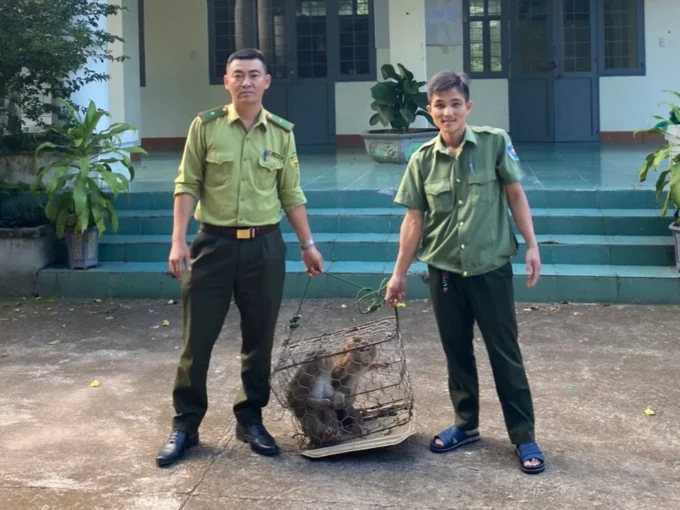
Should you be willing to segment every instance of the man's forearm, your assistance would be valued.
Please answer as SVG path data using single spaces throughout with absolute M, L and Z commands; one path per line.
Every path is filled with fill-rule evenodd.
M 537 243 L 535 237 L 532 218 L 530 209 L 526 195 L 521 187 L 517 187 L 509 190 L 507 194 L 509 206 L 514 220 L 528 248 L 537 248 Z
M 423 230 L 423 215 L 420 211 L 409 210 L 405 216 L 400 229 L 400 237 L 399 252 L 393 273 L 398 276 L 405 276 L 414 258 L 418 248 L 421 242 Z
M 193 196 L 187 193 L 183 193 L 176 196 L 174 200 L 173 219 L 173 225 L 172 242 L 186 242 L 186 234 L 188 226 L 188 223 L 193 212 L 197 201 Z
M 286 212 L 287 217 L 293 228 L 301 245 L 313 237 L 312 236 L 307 217 L 305 205 L 300 205 Z

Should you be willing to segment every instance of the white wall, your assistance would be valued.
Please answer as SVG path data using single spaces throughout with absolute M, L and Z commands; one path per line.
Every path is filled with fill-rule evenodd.
M 600 93 L 601 131 L 633 131 L 651 124 L 650 117 L 655 114 L 666 116 L 668 112 L 668 106 L 658 104 L 663 101 L 675 101 L 678 105 L 678 98 L 664 93 L 668 89 L 680 92 L 680 40 L 678 28 L 678 19 L 680 19 L 680 2 L 676 0 L 646 0 L 645 17 L 646 53 L 646 76 L 632 77 L 604 77 L 600 79 Z M 660 45 L 661 37 L 665 42 L 665 46 Z
M 127 118 L 140 121 L 143 137 L 184 137 L 189 123 L 197 112 L 229 101 L 229 95 L 221 85 L 208 85 L 208 66 L 207 3 L 203 0 L 146 0 L 146 18 L 145 33 L 147 86 L 141 89 L 141 112 L 138 118 L 133 114 L 136 104 L 134 93 L 131 109 L 126 96 L 125 109 Z M 632 131 L 646 125 L 651 115 L 668 113 L 659 103 L 670 98 L 663 94 L 664 89 L 680 90 L 680 67 L 668 64 L 677 60 L 680 53 L 680 40 L 674 30 L 680 11 L 680 3 L 676 0 L 647 0 L 645 18 L 647 42 L 646 49 L 647 75 L 640 77 L 605 77 L 600 79 L 601 131 Z M 441 69 L 463 70 L 462 9 L 460 0 L 425 0 L 426 7 L 431 14 L 427 27 L 426 67 L 427 79 Z M 335 91 L 336 109 L 336 131 L 338 135 L 357 134 L 372 127 L 368 123 L 372 114 L 370 90 L 376 81 L 337 83 Z M 505 79 L 478 79 L 471 81 L 471 91 L 474 107 L 469 119 L 470 124 L 487 124 L 509 129 L 508 83 Z M 400 57 L 390 52 L 389 0 L 375 0 L 375 25 L 378 79 L 382 79 L 378 70 L 385 62 L 396 63 Z M 125 73 L 126 90 L 136 77 L 131 69 Z M 392 38 L 397 33 L 409 34 L 405 27 L 392 27 Z M 446 21 L 440 19 L 442 6 L 448 8 Z M 665 46 L 660 47 L 659 38 L 664 38 Z M 118 98 L 114 92 L 111 98 L 115 104 Z M 667 14 L 671 8 L 675 15 Z
M 209 86 L 208 20 L 206 0 L 145 0 L 145 13 L 146 87 L 141 89 L 142 138 L 172 137 L 185 137 L 190 123 L 197 113 L 229 101 L 229 95 L 223 86 Z

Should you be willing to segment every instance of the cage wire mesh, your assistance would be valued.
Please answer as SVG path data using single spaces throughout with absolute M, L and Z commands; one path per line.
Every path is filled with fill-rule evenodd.
M 413 433 L 413 396 L 396 306 L 393 314 L 365 323 L 331 332 L 306 337 L 294 338 L 300 319 L 299 313 L 304 299 L 305 289 L 298 313 L 290 322 L 289 334 L 283 345 L 276 365 L 272 373 L 272 390 L 282 406 L 290 412 L 299 448 L 302 452 L 346 445 L 346 450 L 358 449 L 350 445 L 356 442 L 370 442 L 359 447 L 377 447 L 398 442 Z M 381 307 L 376 298 L 363 314 L 373 313 Z M 360 292 L 370 290 L 360 287 Z

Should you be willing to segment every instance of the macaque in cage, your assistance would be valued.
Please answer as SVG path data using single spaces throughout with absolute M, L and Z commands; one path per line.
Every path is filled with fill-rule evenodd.
M 295 373 L 288 387 L 287 398 L 289 405 L 300 422 L 304 434 L 310 439 L 313 446 L 318 447 L 329 442 L 345 431 L 354 436 L 363 434 L 363 423 L 359 413 L 354 406 L 359 381 L 368 371 L 384 364 L 375 363 L 377 347 L 356 336 L 343 346 L 343 352 L 335 355 L 323 355 L 323 350 L 317 352 L 315 358 L 302 364 Z

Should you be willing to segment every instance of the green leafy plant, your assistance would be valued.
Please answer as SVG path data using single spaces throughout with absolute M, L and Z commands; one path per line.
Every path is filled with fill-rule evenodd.
M 669 168 L 660 172 L 656 182 L 657 200 L 661 200 L 664 189 L 668 188 L 662 207 L 661 216 L 665 216 L 672 203 L 674 207 L 674 223 L 680 226 L 680 154 L 671 155 L 671 144 L 666 144 L 647 155 L 639 171 L 639 182 L 645 182 L 650 169 L 658 170 L 660 165 L 667 159 L 669 160 Z M 666 134 L 669 126 L 680 126 L 680 107 L 673 103 L 662 102 L 670 107 L 668 118 L 655 114 L 652 118 L 658 121 L 652 128 L 637 130 L 634 134 L 641 132 L 657 134 Z M 665 91 L 671 93 L 680 98 L 680 93 L 672 91 Z
M 100 235 L 107 229 L 104 219 L 107 215 L 114 233 L 118 228 L 118 218 L 111 200 L 100 187 L 100 182 L 104 182 L 116 199 L 121 192 L 129 193 L 129 180 L 123 175 L 112 170 L 112 165 L 120 163 L 128 170 L 134 180 L 134 170 L 129 153 L 148 154 L 140 147 L 120 148 L 120 134 L 134 128 L 128 123 L 114 123 L 107 130 L 96 132 L 97 125 L 104 116 L 111 116 L 108 112 L 97 108 L 91 100 L 81 120 L 77 108 L 68 101 L 61 100 L 66 121 L 64 126 L 53 126 L 49 128 L 68 142 L 61 144 L 45 142 L 36 149 L 36 155 L 43 150 L 53 150 L 56 156 L 54 161 L 40 168 L 32 187 L 33 192 L 43 188 L 46 195 L 45 214 L 55 225 L 57 238 L 62 238 L 66 229 L 74 229 L 76 233 L 83 233 L 94 225 Z
M 428 101 L 426 92 L 420 90 L 421 86 L 426 85 L 426 81 L 416 81 L 413 74 L 401 64 L 397 64 L 399 75 L 391 64 L 386 64 L 381 67 L 382 77 L 387 81 L 379 82 L 371 88 L 372 100 L 371 108 L 378 113 L 373 114 L 369 121 L 372 126 L 380 123 L 384 126 L 390 125 L 394 130 L 403 133 L 408 132 L 410 125 L 415 121 L 417 116 L 424 116 L 432 126 L 434 123 L 426 108 Z
M 0 9 L 0 142 L 5 135 L 13 137 L 5 143 L 0 143 L 0 148 L 9 152 L 27 149 L 30 153 L 43 141 L 55 142 L 41 134 L 25 134 L 26 120 L 46 130 L 45 117 L 55 116 L 60 108 L 57 101 L 45 100 L 45 98 L 69 98 L 86 84 L 108 80 L 109 75 L 92 66 L 92 62 L 121 62 L 130 57 L 114 55 L 112 43 L 123 42 L 122 38 L 105 31 L 98 25 L 101 20 L 116 16 L 127 9 L 105 0 L 62 0 L 58 1 L 14 0 L 2 0 Z

